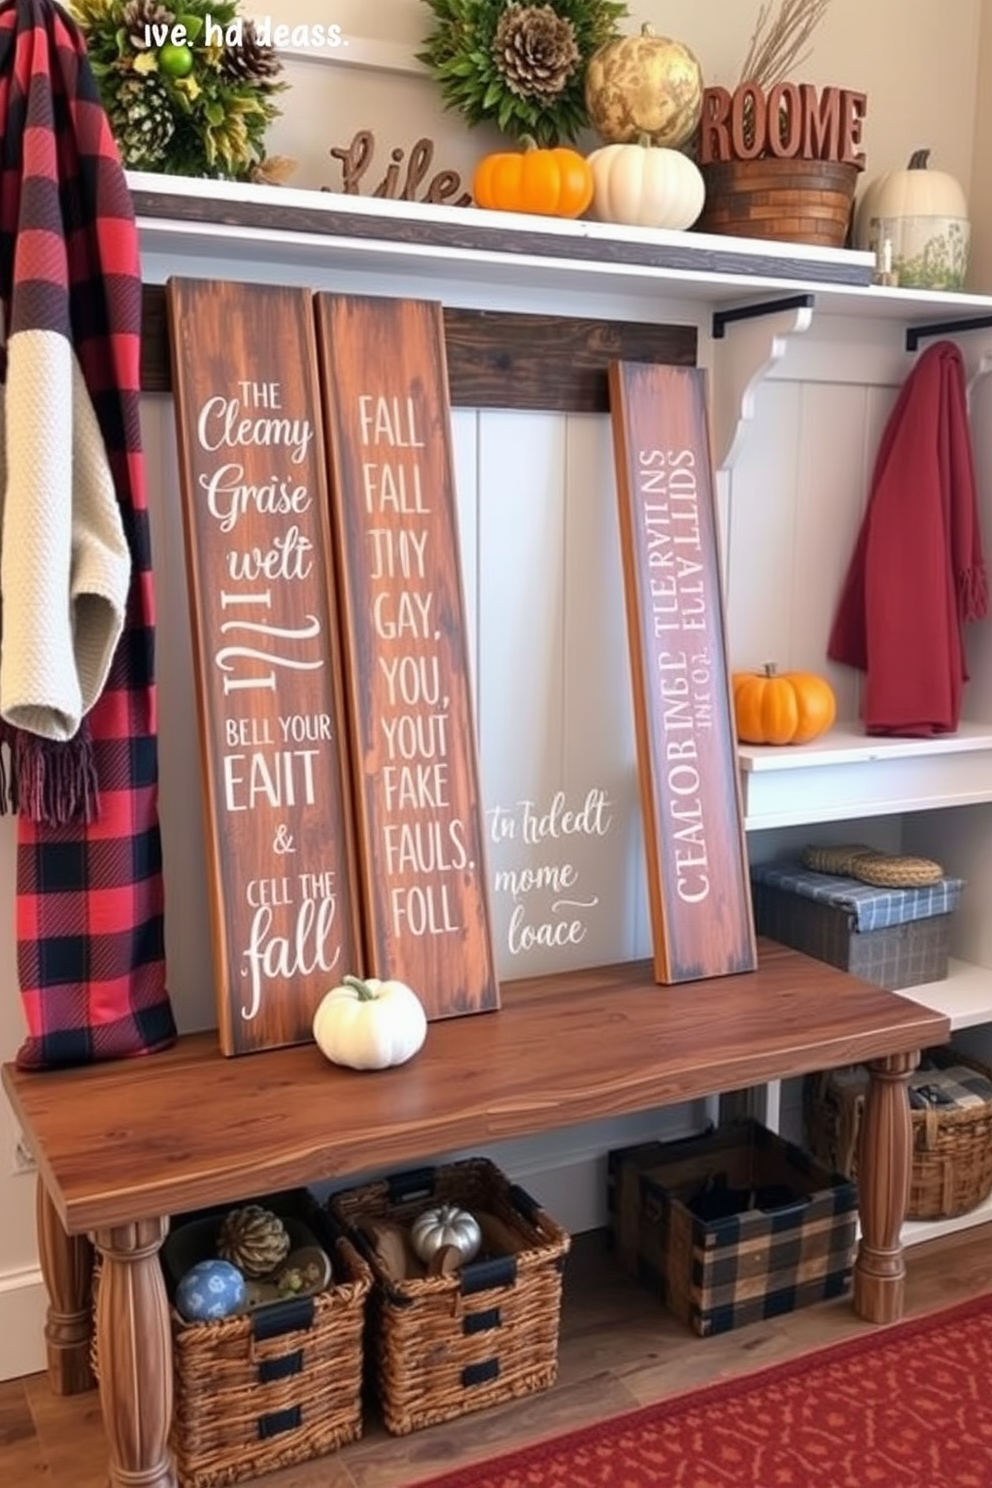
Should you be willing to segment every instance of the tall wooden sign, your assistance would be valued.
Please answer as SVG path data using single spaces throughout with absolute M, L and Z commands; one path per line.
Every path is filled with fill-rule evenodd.
M 648 861 L 648 883 L 657 981 L 674 983 L 755 969 L 756 951 L 740 799 L 706 411 L 704 372 L 661 365 L 616 363 L 610 367 L 610 389 L 640 783 Z
M 367 956 L 374 975 L 400 978 L 418 991 L 430 1020 L 494 1009 L 499 1001 L 492 946 L 484 860 L 484 819 L 480 798 L 459 558 L 443 326 L 440 306 L 430 302 L 318 295 L 317 316 L 326 430 L 332 474 L 332 502 L 345 621 L 343 626 Z
M 318 1000 L 345 973 L 362 969 L 336 610 L 311 299 L 306 290 L 172 280 L 168 299 L 210 879 L 211 913 L 220 1041 L 225 1054 L 237 1054 L 307 1040 Z

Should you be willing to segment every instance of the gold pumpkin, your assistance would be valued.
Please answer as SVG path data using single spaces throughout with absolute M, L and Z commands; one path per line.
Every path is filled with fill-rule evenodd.
M 736 673 L 732 679 L 734 710 L 737 738 L 742 743 L 768 745 L 789 745 L 806 743 L 826 732 L 833 724 L 836 714 L 836 700 L 830 684 L 817 674 L 806 672 L 778 673 L 774 663 L 767 663 L 761 673 Z
M 634 142 L 646 135 L 654 145 L 675 149 L 686 143 L 696 130 L 702 113 L 703 79 L 699 61 L 685 44 L 657 34 L 646 23 L 638 36 L 624 37 L 603 44 L 589 59 L 585 83 L 585 102 L 591 125 L 608 145 Z

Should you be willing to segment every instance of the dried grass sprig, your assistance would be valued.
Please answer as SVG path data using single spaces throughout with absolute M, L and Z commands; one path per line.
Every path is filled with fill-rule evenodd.
M 755 82 L 766 91 L 776 83 L 784 80 L 811 54 L 810 39 L 823 20 L 830 5 L 830 0 L 779 0 L 777 9 L 773 9 L 772 0 L 765 0 L 761 7 L 740 76 L 739 82 Z

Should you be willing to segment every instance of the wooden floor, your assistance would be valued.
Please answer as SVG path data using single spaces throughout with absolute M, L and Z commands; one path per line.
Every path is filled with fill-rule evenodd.
M 557 1433 L 715 1379 L 752 1370 L 872 1328 L 855 1319 L 848 1300 L 808 1308 L 771 1323 L 758 1323 L 717 1338 L 700 1340 L 670 1318 L 642 1291 L 619 1274 L 599 1234 L 577 1237 L 566 1271 L 558 1384 L 551 1391 L 403 1438 L 391 1438 L 371 1422 L 363 1439 L 335 1457 L 265 1476 L 265 1488 L 403 1488 L 447 1467 L 498 1454 L 524 1442 Z M 0 1484 L 25 1488 L 104 1488 L 106 1459 L 96 1393 L 61 1400 L 51 1397 L 44 1376 L 0 1383 Z M 918 1315 L 992 1289 L 992 1253 L 987 1226 L 913 1248 L 908 1254 L 908 1313 Z

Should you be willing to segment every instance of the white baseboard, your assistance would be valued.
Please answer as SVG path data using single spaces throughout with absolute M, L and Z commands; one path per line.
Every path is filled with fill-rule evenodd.
M 44 1329 L 47 1299 L 40 1268 L 31 1268 L 0 1274 L 0 1382 L 43 1371 L 46 1367 Z

